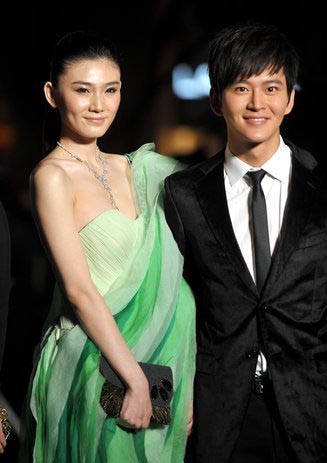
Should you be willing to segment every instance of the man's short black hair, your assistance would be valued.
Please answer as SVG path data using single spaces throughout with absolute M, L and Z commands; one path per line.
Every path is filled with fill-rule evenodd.
M 223 28 L 210 43 L 208 64 L 209 76 L 212 88 L 220 100 L 223 90 L 237 80 L 251 77 L 251 76 L 260 74 L 264 69 L 270 68 L 272 73 L 277 73 L 282 67 L 285 74 L 288 94 L 290 95 L 298 77 L 299 63 L 299 56 L 295 48 L 289 41 L 286 35 L 280 31 L 276 26 L 251 21 L 249 22 L 239 23 Z

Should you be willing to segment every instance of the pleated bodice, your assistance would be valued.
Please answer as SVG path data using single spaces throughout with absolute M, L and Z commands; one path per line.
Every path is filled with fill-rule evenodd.
M 140 214 L 134 221 L 119 211 L 114 209 L 110 209 L 103 212 L 97 216 L 80 230 L 79 234 L 87 261 L 92 279 L 100 293 L 103 294 L 109 290 L 112 285 L 120 275 L 124 275 L 138 248 L 138 239 L 142 230 L 143 218 Z

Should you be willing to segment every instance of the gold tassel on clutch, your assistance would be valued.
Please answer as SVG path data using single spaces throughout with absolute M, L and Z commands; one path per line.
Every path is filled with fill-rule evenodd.
M 152 403 L 152 412 L 151 423 L 161 425 L 168 425 L 171 420 L 171 412 L 170 405 L 173 395 L 173 382 L 172 371 L 170 367 L 161 365 L 145 363 L 140 362 L 139 364 L 149 382 L 149 390 Z M 100 396 L 100 404 L 109 418 L 119 418 L 124 398 L 126 387 L 115 371 L 111 367 L 105 358 L 101 355 L 100 364 L 100 370 L 105 379 Z
M 105 380 L 101 393 L 100 400 L 100 404 L 105 412 L 109 417 L 118 418 L 121 410 L 124 396 L 124 390 L 112 384 Z
M 124 397 L 124 390 L 112 384 L 105 380 L 101 393 L 100 398 L 100 404 L 103 409 L 108 416 L 108 417 L 117 418 L 119 417 Z M 165 425 L 170 423 L 170 406 L 161 406 L 153 404 L 152 409 L 152 414 L 151 421 L 152 423 Z
M 170 407 L 160 406 L 156 405 L 152 405 L 152 413 L 151 422 L 152 422 L 165 425 L 170 423 L 171 419 L 170 418 Z

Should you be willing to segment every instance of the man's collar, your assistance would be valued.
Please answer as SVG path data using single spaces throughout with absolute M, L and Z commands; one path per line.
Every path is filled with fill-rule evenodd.
M 280 144 L 277 150 L 269 160 L 260 167 L 266 171 L 271 176 L 281 182 L 285 182 L 289 179 L 289 175 L 291 164 L 291 153 L 290 148 L 286 145 L 280 136 Z M 227 176 L 231 186 L 238 182 L 249 170 L 258 170 L 258 168 L 251 167 L 250 165 L 241 160 L 231 152 L 227 144 L 225 151 L 225 158 L 224 165 Z

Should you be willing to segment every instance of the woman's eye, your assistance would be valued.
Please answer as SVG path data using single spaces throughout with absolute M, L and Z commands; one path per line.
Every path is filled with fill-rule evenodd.
M 108 93 L 114 93 L 118 90 L 116 88 L 112 87 L 109 88 L 105 91 Z
M 88 89 L 86 88 L 80 87 L 82 88 L 78 88 L 76 91 L 79 93 L 87 93 L 88 91 Z

